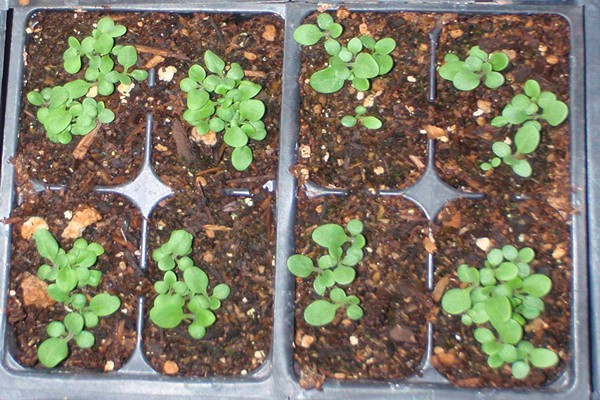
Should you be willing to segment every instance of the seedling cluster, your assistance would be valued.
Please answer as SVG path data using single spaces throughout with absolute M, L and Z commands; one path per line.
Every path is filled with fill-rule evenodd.
M 512 375 L 518 379 L 525 379 L 530 371 L 530 365 L 539 368 L 549 368 L 555 366 L 559 360 L 557 354 L 550 349 L 534 347 L 530 342 L 523 339 L 524 326 L 527 322 L 538 318 L 544 310 L 545 306 L 542 298 L 548 294 L 552 287 L 552 280 L 543 274 L 532 274 L 529 264 L 535 259 L 535 252 L 530 248 L 526 247 L 519 250 L 510 244 L 500 248 L 496 248 L 489 251 L 483 266 L 479 268 L 470 267 L 464 263 L 457 268 L 458 279 L 463 283 L 462 288 L 454 288 L 447 291 L 442 298 L 442 308 L 451 315 L 461 315 L 463 324 L 470 326 L 475 324 L 474 339 L 481 344 L 481 349 L 488 357 L 488 365 L 493 368 L 499 368 L 506 364 L 510 364 Z
M 509 65 L 509 59 L 507 55 L 501 52 L 496 52 L 489 54 L 480 49 L 479 46 L 475 46 L 470 49 L 469 54 L 465 61 L 461 61 L 457 55 L 450 53 L 444 57 L 445 64 L 440 67 L 439 73 L 442 78 L 451 81 L 456 89 L 464 91 L 471 91 L 478 87 L 482 81 L 487 88 L 494 89 L 500 87 L 505 81 L 504 76 L 499 72 L 504 70 Z
M 37 112 L 37 120 L 43 125 L 49 140 L 56 143 L 67 144 L 71 142 L 73 135 L 85 135 L 92 131 L 99 124 L 110 124 L 115 118 L 114 112 L 106 108 L 104 102 L 95 100 L 96 95 L 108 96 L 113 93 L 117 82 L 129 86 L 132 82 L 132 78 L 139 81 L 145 80 L 148 75 L 147 71 L 137 69 L 129 71 L 137 62 L 137 52 L 134 46 L 115 45 L 115 38 L 122 36 L 127 32 L 123 25 L 116 25 L 111 18 L 105 17 L 99 20 L 91 36 L 84 38 L 81 42 L 73 36 L 68 39 L 69 48 L 63 54 L 65 72 L 76 75 L 81 69 L 83 56 L 88 60 L 83 79 L 76 79 L 62 86 L 48 87 L 40 91 L 32 91 L 27 94 L 28 101 L 39 108 Z M 114 56 L 120 68 L 115 68 Z
M 218 133 L 224 131 L 223 139 L 226 144 L 234 148 L 231 159 L 234 168 L 240 171 L 247 169 L 253 160 L 253 155 L 248 143 L 249 139 L 260 141 L 265 139 L 267 133 L 262 119 L 265 113 L 265 107 L 263 101 L 253 98 L 263 89 L 260 85 L 245 79 L 245 72 L 238 63 L 231 63 L 227 71 L 225 62 L 212 51 L 207 50 L 204 55 L 204 63 L 210 74 L 200 65 L 193 65 L 188 72 L 188 76 L 180 82 L 180 88 L 187 93 L 187 109 L 182 117 L 191 125 L 195 127 L 198 134 L 203 135 L 210 131 Z
M 37 350 L 39 362 L 47 368 L 52 368 L 68 357 L 68 343 L 74 339 L 77 346 L 84 349 L 91 348 L 95 342 L 94 334 L 89 330 L 96 327 L 99 322 L 99 318 L 111 315 L 119 309 L 121 303 L 118 297 L 104 292 L 89 298 L 83 293 L 74 291 L 89 286 L 96 287 L 100 284 L 102 277 L 102 272 L 91 268 L 96 264 L 98 257 L 104 253 L 103 247 L 97 243 L 89 243 L 81 237 L 75 241 L 71 250 L 67 252 L 59 246 L 52 234 L 46 229 L 41 228 L 36 230 L 33 235 L 38 253 L 51 263 L 40 266 L 37 274 L 39 279 L 53 282 L 48 287 L 48 295 L 57 302 L 62 304 L 68 313 L 62 321 L 53 321 L 49 323 L 46 330 L 49 337 L 40 344 Z
M 314 276 L 313 287 L 317 295 L 324 296 L 327 290 L 337 284 L 342 285 L 348 285 L 355 280 L 356 272 L 354 268 L 363 258 L 363 248 L 367 242 L 362 234 L 363 224 L 359 220 L 353 219 L 347 224 L 346 229 L 337 224 L 327 224 L 317 227 L 312 234 L 312 238 L 315 243 L 327 250 L 327 254 L 322 255 L 317 261 L 317 266 L 315 267 L 313 260 L 307 256 L 300 254 L 291 255 L 287 261 L 288 270 L 296 276 L 305 279 Z M 304 318 L 307 323 L 314 326 L 321 326 L 332 322 L 339 308 L 345 309 L 347 317 L 353 320 L 359 320 L 363 315 L 363 311 L 359 305 L 361 300 L 355 295 L 347 296 L 343 289 L 336 287 L 329 292 L 329 300 L 323 298 L 313 301 L 304 311 Z
M 338 39 L 343 32 L 343 26 L 334 21 L 332 16 L 326 13 L 318 14 L 317 24 L 303 24 L 294 31 L 294 38 L 300 44 L 306 46 L 314 45 L 325 39 L 323 46 L 329 57 L 326 67 L 313 73 L 310 78 L 309 83 L 314 90 L 320 93 L 333 93 L 342 89 L 347 80 L 357 91 L 367 91 L 371 85 L 371 79 L 388 74 L 393 67 L 394 63 L 390 54 L 396 48 L 396 42 L 391 38 L 376 40 L 371 36 L 363 35 L 349 39 L 344 46 Z M 363 125 L 370 129 L 378 129 L 381 125 L 381 121 L 374 117 L 363 117 Z M 350 127 L 356 125 L 357 117 L 346 116 L 342 120 L 343 126 Z
M 152 258 L 157 264 L 159 269 L 164 272 L 163 279 L 155 282 L 153 287 L 157 294 L 150 312 L 150 318 L 153 323 L 162 328 L 169 329 L 177 327 L 184 321 L 189 322 L 188 332 L 194 339 L 201 339 L 205 336 L 207 328 L 214 324 L 216 317 L 215 313 L 221 306 L 221 301 L 227 298 L 230 292 L 229 286 L 225 284 L 218 284 L 212 290 L 212 295 L 208 292 L 209 279 L 207 274 L 201 269 L 194 265 L 194 261 L 189 256 L 192 251 L 193 236 L 185 230 L 173 230 L 171 234 L 169 240 L 152 252 Z
M 515 152 L 510 145 L 510 141 L 493 143 L 492 150 L 496 156 L 489 162 L 482 163 L 481 168 L 486 171 L 499 166 L 503 162 L 512 168 L 515 174 L 522 177 L 530 177 L 532 173 L 532 166 L 523 156 L 533 153 L 539 145 L 542 126 L 537 120 L 543 120 L 552 126 L 557 126 L 564 122 L 568 115 L 568 107 L 564 102 L 557 100 L 556 95 L 548 91 L 542 91 L 538 82 L 534 80 L 528 80 L 524 86 L 524 94 L 517 94 L 504 108 L 501 115 L 494 118 L 491 123 L 494 127 L 502 127 L 508 125 L 520 125 L 514 136 Z
M 378 129 L 382 126 L 382 122 L 377 117 L 365 115 L 367 111 L 367 108 L 363 106 L 357 106 L 354 110 L 356 115 L 354 116 L 348 115 L 343 117 L 341 120 L 342 125 L 346 127 L 354 127 L 358 123 L 359 123 L 368 129 L 372 129 L 373 130 Z

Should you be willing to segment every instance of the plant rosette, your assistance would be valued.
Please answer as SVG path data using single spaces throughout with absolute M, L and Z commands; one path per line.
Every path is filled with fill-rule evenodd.
M 500 248 L 495 248 L 490 250 L 482 267 L 477 268 L 462 264 L 457 269 L 458 278 L 465 287 L 448 289 L 441 300 L 442 309 L 452 315 L 460 315 L 463 324 L 468 326 L 475 325 L 473 333 L 475 340 L 480 343 L 482 351 L 488 356 L 487 363 L 492 368 L 500 368 L 506 364 L 510 365 L 510 369 L 513 377 L 520 380 L 526 379 L 532 366 L 541 369 L 553 367 L 559 363 L 558 355 L 550 349 L 543 347 L 536 347 L 524 337 L 526 324 L 540 317 L 546 308 L 543 299 L 552 289 L 552 281 L 547 276 L 540 274 L 533 274 L 529 265 L 535 259 L 535 253 L 529 246 L 519 250 L 510 244 Z

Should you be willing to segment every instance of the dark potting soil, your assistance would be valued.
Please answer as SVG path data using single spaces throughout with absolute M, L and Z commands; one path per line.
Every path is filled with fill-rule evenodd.
M 491 126 L 490 121 L 499 114 L 513 96 L 523 92 L 523 84 L 530 79 L 537 80 L 542 89 L 555 93 L 559 100 L 569 103 L 569 61 L 570 45 L 569 24 L 564 18 L 551 14 L 478 16 L 449 14 L 445 18 L 446 23 L 441 32 L 438 53 L 438 65 L 442 65 L 444 56 L 449 52 L 456 53 L 463 61 L 471 47 L 477 45 L 486 52 L 503 51 L 510 57 L 510 64 L 502 73 L 506 80 L 504 85 L 497 89 L 489 89 L 482 84 L 475 90 L 468 92 L 458 91 L 451 83 L 438 76 L 436 101 L 430 111 L 432 124 L 444 130 L 447 134 L 436 141 L 436 166 L 440 176 L 452 186 L 466 190 L 484 192 L 494 197 L 508 194 L 526 194 L 542 200 L 562 196 L 567 203 L 570 189 L 569 154 L 570 134 L 568 120 L 556 128 L 542 121 L 541 142 L 536 151 L 527 157 L 533 168 L 532 178 L 519 178 L 506 164 L 485 173 L 479 164 L 492 158 L 491 143 L 513 137 L 518 127 L 512 126 L 497 128 Z
M 271 14 L 210 14 L 204 13 L 182 14 L 155 14 L 147 21 L 146 28 L 151 31 L 162 33 L 146 38 L 150 46 L 166 50 L 164 61 L 156 65 L 157 73 L 156 85 L 151 91 L 154 119 L 152 163 L 161 179 L 174 190 L 197 188 L 203 180 L 219 182 L 231 187 L 259 187 L 275 177 L 278 157 L 281 98 L 281 84 L 283 49 L 283 21 L 279 16 Z M 250 140 L 249 145 L 253 153 L 253 161 L 249 168 L 241 172 L 237 171 L 230 162 L 232 148 L 223 143 L 223 132 L 217 133 L 215 138 L 212 132 L 201 138 L 194 139 L 192 128 L 182 117 L 186 109 L 186 95 L 179 87 L 180 81 L 187 76 L 189 68 L 196 63 L 205 68 L 204 57 L 206 50 L 211 50 L 227 63 L 238 63 L 245 71 L 246 79 L 261 85 L 263 89 L 255 98 L 264 102 L 266 110 L 263 120 L 266 126 L 267 136 L 263 141 Z M 194 160 L 186 159 L 185 154 L 177 146 L 173 134 L 179 125 L 186 137 L 190 138 L 186 145 Z M 161 80 L 161 69 L 177 70 L 171 80 Z
M 98 288 L 88 287 L 77 290 L 89 297 L 101 292 L 107 292 L 120 298 L 121 304 L 120 310 L 108 317 L 101 317 L 97 327 L 89 329 L 95 336 L 95 344 L 91 349 L 81 350 L 71 340 L 69 357 L 57 368 L 71 370 L 111 370 L 120 368 L 127 360 L 135 347 L 136 333 L 137 298 L 141 295 L 144 282 L 138 263 L 142 216 L 133 205 L 122 197 L 110 194 L 75 195 L 71 192 L 53 192 L 47 191 L 28 198 L 14 210 L 9 221 L 12 226 L 11 238 L 12 242 L 7 312 L 13 346 L 11 353 L 18 363 L 26 367 L 39 366 L 37 359 L 37 346 L 47 338 L 46 328 L 49 322 L 55 320 L 61 321 L 67 313 L 62 304 L 46 304 L 45 285 L 35 277 L 39 266 L 47 262 L 38 253 L 33 239 L 26 239 L 21 236 L 23 223 L 33 216 L 41 217 L 46 221 L 50 231 L 64 250 L 70 250 L 74 239 L 64 239 L 60 235 L 76 212 L 93 207 L 103 218 L 84 229 L 82 235 L 87 241 L 101 244 L 105 250 L 92 269 L 102 270 L 103 276 Z M 39 299 L 33 302 L 23 297 Z
M 105 102 L 105 106 L 116 114 L 116 119 L 111 124 L 102 125 L 83 160 L 76 160 L 72 154 L 83 136 L 74 136 L 70 144 L 66 145 L 53 143 L 48 140 L 44 129 L 35 116 L 38 108 L 27 101 L 26 94 L 35 89 L 40 90 L 46 87 L 61 85 L 75 79 L 82 79 L 87 61 L 79 73 L 70 76 L 63 68 L 63 52 L 68 48 L 67 39 L 72 35 L 80 40 L 90 35 L 94 24 L 106 14 L 94 12 L 53 12 L 34 12 L 28 23 L 26 44 L 24 56 L 25 62 L 17 156 L 21 159 L 30 176 L 45 183 L 56 184 L 65 184 L 83 191 L 91 185 L 115 186 L 132 180 L 139 171 L 142 163 L 146 110 L 143 103 L 144 93 L 147 89 L 147 82 L 136 82 L 128 97 L 121 98 L 117 90 L 110 96 L 97 96 L 96 100 Z M 145 45 L 148 32 L 141 22 L 146 14 L 134 13 L 109 13 L 110 18 L 127 27 L 127 33 L 116 40 L 116 44 Z M 137 68 L 142 68 L 146 55 L 139 53 Z
M 367 34 L 378 40 L 389 36 L 396 41 L 396 48 L 391 54 L 395 64 L 390 73 L 373 80 L 370 90 L 359 93 L 347 82 L 341 90 L 332 94 L 320 94 L 310 87 L 309 78 L 315 72 L 325 67 L 329 57 L 324 50 L 322 41 L 314 46 L 304 47 L 302 51 L 302 66 L 300 78 L 300 130 L 297 172 L 322 186 L 331 186 L 339 188 L 371 188 L 378 189 L 406 187 L 415 182 L 425 172 L 427 143 L 427 136 L 420 133 L 427 121 L 430 45 L 429 32 L 433 29 L 436 19 L 434 14 L 349 12 L 342 8 L 331 15 L 344 26 L 344 32 L 338 40 L 345 45 L 350 38 Z M 367 115 L 377 116 L 383 123 L 382 129 L 370 130 L 358 124 L 352 128 L 342 127 L 340 120 L 344 115 L 355 115 L 354 108 L 360 104 L 368 107 Z M 310 15 L 303 23 L 315 23 L 317 13 Z
M 192 257 L 197 265 L 209 275 L 209 290 L 219 283 L 230 285 L 231 293 L 215 313 L 217 317 L 215 324 L 207 328 L 206 336 L 200 340 L 193 339 L 187 331 L 188 323 L 182 323 L 179 327 L 167 330 L 158 327 L 149 320 L 148 315 L 156 294 L 151 289 L 147 294 L 146 321 L 144 331 L 144 348 L 147 359 L 157 371 L 169 373 L 165 364 L 168 360 L 171 372 L 175 362 L 179 374 L 189 376 L 228 375 L 244 375 L 259 367 L 270 352 L 273 319 L 272 308 L 274 265 L 274 226 L 273 221 L 274 199 L 272 194 L 261 192 L 251 197 L 223 196 L 219 190 L 211 191 L 207 189 L 203 192 L 187 192 L 159 203 L 151 216 L 148 242 L 149 274 L 152 283 L 163 278 L 163 274 L 151 258 L 151 252 L 167 241 L 172 230 L 185 229 L 194 236 Z
M 309 326 L 303 319 L 303 311 L 311 302 L 319 298 L 312 286 L 312 279 L 296 279 L 295 320 L 296 324 L 294 354 L 301 385 L 306 388 L 320 387 L 325 379 L 349 380 L 366 379 L 392 379 L 406 377 L 417 371 L 425 351 L 427 313 L 434 305 L 425 290 L 427 254 L 423 242 L 428 236 L 428 222 L 420 209 L 412 203 L 399 197 L 373 197 L 362 192 L 355 196 L 343 197 L 327 196 L 310 199 L 300 194 L 296 227 L 296 253 L 307 255 L 315 260 L 326 252 L 313 242 L 310 235 L 317 226 L 328 223 L 346 224 L 350 219 L 357 218 L 364 223 L 364 235 L 367 241 L 363 259 L 357 266 L 356 281 L 343 288 L 347 294 L 360 297 L 364 315 L 359 321 L 352 321 L 340 310 L 332 323 L 322 327 Z
M 441 309 L 434 323 L 434 355 L 432 361 L 435 367 L 453 383 L 463 387 L 478 387 L 482 386 L 497 387 L 536 387 L 552 381 L 562 372 L 570 357 L 567 347 L 570 337 L 571 318 L 570 305 L 572 270 L 570 216 L 545 203 L 532 200 L 508 203 L 501 205 L 493 201 L 480 201 L 458 200 L 448 205 L 440 214 L 434 228 L 434 235 L 438 249 L 435 255 L 436 265 L 436 286 L 434 300 L 439 301 L 443 290 L 458 286 L 456 268 L 463 263 L 480 268 L 487 254 L 480 246 L 489 245 L 496 248 L 511 244 L 519 248 L 528 246 L 536 251 L 536 258 L 530 265 L 533 272 L 549 276 L 553 284 L 551 292 L 543 298 L 545 310 L 540 317 L 525 326 L 524 340 L 528 340 L 536 347 L 547 347 L 559 354 L 560 362 L 556 367 L 542 370 L 532 367 L 530 375 L 524 380 L 513 379 L 508 365 L 494 370 L 487 365 L 487 358 L 473 337 L 474 328 L 463 325 L 459 316 L 450 316 Z

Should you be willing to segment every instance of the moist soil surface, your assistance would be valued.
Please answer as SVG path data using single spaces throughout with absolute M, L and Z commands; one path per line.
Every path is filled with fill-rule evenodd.
M 570 339 L 571 315 L 570 309 L 572 266 L 569 216 L 556 210 L 546 203 L 533 200 L 508 203 L 504 206 L 490 201 L 457 200 L 442 210 L 434 227 L 434 234 L 438 250 L 435 256 L 436 262 L 434 300 L 438 301 L 443 291 L 459 285 L 455 269 L 464 262 L 470 266 L 481 267 L 487 254 L 476 244 L 478 240 L 489 239 L 491 246 L 497 248 L 511 243 L 518 248 L 531 247 L 536 251 L 536 258 L 530 265 L 533 273 L 541 273 L 551 278 L 553 285 L 551 292 L 543 298 L 545 310 L 538 319 L 531 321 L 525 326 L 523 339 L 531 342 L 536 347 L 547 347 L 559 354 L 560 362 L 556 367 L 542 370 L 532 367 L 530 375 L 524 380 L 513 379 L 508 365 L 498 369 L 491 369 L 487 364 L 487 357 L 473 337 L 474 328 L 463 325 L 459 316 L 451 316 L 441 310 L 434 322 L 434 347 L 433 365 L 454 384 L 464 387 L 536 387 L 553 381 L 563 370 L 570 357 L 567 347 Z
M 225 375 L 244 375 L 259 367 L 270 352 L 273 320 L 272 305 L 274 265 L 274 227 L 273 222 L 274 200 L 271 194 L 260 193 L 252 197 L 223 196 L 219 190 L 210 192 L 206 188 L 204 192 L 187 192 L 159 203 L 151 216 L 148 243 L 149 277 L 152 283 L 162 279 L 163 274 L 151 258 L 151 252 L 167 241 L 172 230 L 185 229 L 194 236 L 192 256 L 196 265 L 209 275 L 209 290 L 219 283 L 225 283 L 231 287 L 231 295 L 222 302 L 222 307 L 215 312 L 217 319 L 214 325 L 207 328 L 206 336 L 200 340 L 193 339 L 187 331 L 188 323 L 184 322 L 177 328 L 167 330 L 158 327 L 149 320 L 148 314 L 156 295 L 151 287 L 147 293 L 146 320 L 143 336 L 145 355 L 152 366 L 159 372 L 166 370 L 165 362 L 176 363 L 180 375 L 190 376 Z
M 146 110 L 143 103 L 148 82 L 137 82 L 127 98 L 120 99 L 120 94 L 117 90 L 110 96 L 97 96 L 96 101 L 105 101 L 105 106 L 116 114 L 116 119 L 110 124 L 102 126 L 83 159 L 77 161 L 72 154 L 83 136 L 74 136 L 70 144 L 66 145 L 53 143 L 48 140 L 43 127 L 35 117 L 38 108 L 27 101 L 26 94 L 31 91 L 64 84 L 74 79 L 82 79 L 87 62 L 79 73 L 70 76 L 63 68 L 63 52 L 68 48 L 67 39 L 72 35 L 80 40 L 90 35 L 94 24 L 106 14 L 94 12 L 35 12 L 28 23 L 25 53 L 24 83 L 22 88 L 19 139 L 17 154 L 32 177 L 45 183 L 56 184 L 67 184 L 82 191 L 91 185 L 115 186 L 132 180 L 139 171 L 143 160 L 143 150 Z M 144 44 L 148 31 L 139 21 L 143 21 L 145 14 L 129 13 L 111 13 L 107 14 L 118 23 L 125 25 L 128 30 L 125 35 L 116 39 L 116 44 Z M 137 68 L 141 68 L 147 55 L 139 54 Z
M 436 19 L 434 14 L 404 13 L 351 13 L 343 8 L 332 14 L 335 21 L 343 24 L 344 32 L 338 40 L 344 46 L 350 38 L 366 34 L 373 36 L 377 40 L 387 37 L 393 38 L 396 42 L 396 48 L 391 54 L 395 64 L 391 72 L 372 81 L 371 88 L 365 92 L 358 92 L 347 82 L 341 90 L 332 94 L 320 94 L 309 86 L 309 78 L 315 72 L 325 67 L 329 57 L 323 47 L 323 40 L 313 46 L 303 47 L 301 75 L 299 79 L 300 91 L 300 122 L 298 164 L 299 172 L 321 186 L 344 188 L 358 188 L 391 189 L 405 187 L 415 182 L 425 172 L 427 144 L 427 136 L 420 133 L 427 121 L 430 44 L 428 34 L 433 29 Z M 340 120 L 344 115 L 355 115 L 354 108 L 360 104 L 368 107 L 367 115 L 377 116 L 383 123 L 382 129 L 370 130 L 359 124 L 352 128 L 342 127 Z M 313 13 L 303 23 L 314 23 L 318 14 Z
M 320 387 L 325 379 L 347 380 L 368 379 L 393 379 L 409 376 L 417 371 L 425 351 L 427 313 L 434 305 L 425 290 L 427 255 L 423 243 L 428 231 L 428 222 L 419 208 L 407 200 L 397 197 L 376 197 L 360 194 L 348 197 L 327 196 L 309 199 L 303 195 L 299 198 L 296 228 L 296 253 L 306 255 L 315 260 L 326 253 L 311 240 L 312 231 L 319 225 L 330 223 L 345 225 L 350 219 L 357 218 L 364 223 L 364 235 L 367 241 L 363 259 L 356 267 L 356 280 L 348 286 L 341 286 L 348 295 L 357 295 L 360 299 L 364 315 L 359 321 L 351 321 L 341 309 L 331 324 L 320 327 L 309 326 L 303 319 L 303 311 L 311 302 L 319 298 L 312 286 L 312 279 L 296 278 L 295 345 L 294 355 L 301 386 L 308 388 Z
M 146 21 L 145 28 L 153 32 L 161 32 L 145 38 L 148 45 L 167 50 L 164 61 L 156 65 L 158 73 L 155 87 L 150 90 L 154 118 L 152 163 L 160 178 L 174 190 L 196 188 L 203 180 L 214 181 L 233 187 L 259 187 L 275 177 L 278 157 L 281 97 L 281 84 L 283 49 L 283 20 L 275 14 L 210 14 L 200 13 L 171 15 L 155 13 Z M 207 143 L 193 136 L 192 127 L 181 117 L 186 109 L 186 95 L 179 87 L 180 81 L 187 76 L 189 68 L 196 63 L 204 67 L 204 52 L 210 49 L 227 63 L 237 62 L 245 71 L 246 79 L 261 85 L 263 89 L 255 98 L 264 102 L 266 110 L 263 120 L 266 126 L 267 136 L 263 141 L 250 140 L 248 145 L 252 150 L 254 160 L 247 170 L 239 172 L 231 164 L 230 159 L 232 148 L 223 143 L 223 132 L 215 134 L 210 131 L 205 138 Z M 185 146 L 193 159 L 187 159 L 184 152 L 176 144 L 173 132 L 179 128 L 189 139 Z M 161 80 L 161 68 L 176 68 L 175 76 L 168 81 Z
M 536 151 L 527 157 L 533 168 L 532 178 L 520 178 L 505 164 L 486 173 L 479 166 L 493 157 L 491 149 L 493 142 L 513 138 L 518 127 L 508 126 L 501 128 L 492 127 L 490 122 L 516 94 L 523 93 L 523 84 L 530 79 L 536 79 L 543 90 L 551 91 L 562 101 L 569 103 L 569 61 L 570 45 L 569 24 L 564 18 L 551 14 L 480 16 L 447 14 L 444 18 L 445 24 L 441 32 L 437 57 L 440 66 L 446 53 L 455 53 L 464 61 L 470 48 L 476 45 L 488 53 L 503 51 L 509 56 L 510 64 L 502 73 L 505 77 L 505 83 L 499 89 L 489 89 L 482 84 L 471 92 L 458 91 L 451 83 L 438 76 L 437 85 L 437 98 L 430 111 L 432 124 L 444 130 L 446 135 L 436 141 L 435 163 L 440 176 L 452 186 L 470 191 L 478 191 L 494 196 L 506 194 L 523 194 L 540 199 L 554 197 L 559 193 L 570 193 L 569 122 L 553 127 L 542 120 L 541 142 Z
M 61 234 L 69 222 L 69 217 L 79 211 L 92 207 L 102 216 L 101 220 L 85 228 L 81 236 L 90 242 L 95 242 L 104 246 L 105 254 L 100 256 L 93 268 L 102 271 L 103 275 L 99 288 L 86 287 L 79 291 L 89 297 L 101 292 L 107 292 L 120 298 L 121 302 L 120 310 L 108 317 L 101 317 L 98 326 L 90 330 L 95 336 L 95 345 L 90 349 L 83 350 L 74 345 L 74 341 L 69 342 L 69 357 L 57 368 L 69 370 L 110 370 L 120 368 L 132 354 L 136 341 L 137 298 L 142 294 L 143 280 L 138 264 L 141 218 L 139 212 L 124 198 L 112 194 L 76 195 L 69 193 L 46 191 L 36 196 L 28 198 L 14 210 L 9 221 L 13 227 L 11 235 L 12 241 L 7 313 L 12 345 L 11 353 L 18 363 L 26 367 L 40 366 L 37 359 L 37 346 L 47 338 L 46 327 L 50 321 L 63 319 L 67 312 L 61 303 L 49 304 L 45 301 L 45 284 L 35 278 L 39 266 L 46 262 L 38 253 L 33 239 L 24 239 L 21 235 L 22 224 L 34 215 L 43 218 L 61 247 L 67 251 L 71 249 L 74 239 L 63 239 Z M 33 296 L 40 300 L 34 302 L 23 298 L 25 294 L 29 299 Z M 32 290 L 41 284 L 38 295 Z M 38 284 L 32 284 L 32 277 Z

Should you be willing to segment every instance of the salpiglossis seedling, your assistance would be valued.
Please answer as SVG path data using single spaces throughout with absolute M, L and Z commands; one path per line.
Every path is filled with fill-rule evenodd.
M 129 71 L 137 62 L 137 52 L 134 46 L 114 45 L 114 38 L 125 34 L 126 28 L 121 25 L 115 25 L 111 18 L 105 16 L 98 23 L 91 36 L 80 42 L 74 37 L 68 38 L 69 47 L 63 54 L 65 70 L 73 75 L 82 69 L 82 57 L 86 57 L 88 61 L 84 78 L 71 81 L 62 86 L 48 87 L 40 91 L 34 90 L 27 94 L 28 101 L 39 108 L 36 115 L 39 122 L 43 125 L 49 140 L 54 143 L 69 144 L 73 135 L 85 135 L 92 131 L 99 124 L 110 124 L 115 118 L 114 112 L 106 108 L 104 102 L 95 100 L 96 94 L 107 96 L 114 92 L 115 84 L 119 82 L 129 86 L 132 82 L 131 78 L 141 81 L 147 79 L 148 73 L 138 69 Z M 120 68 L 116 69 L 112 56 L 116 57 Z M 81 100 L 85 96 L 90 96 Z
M 167 242 L 153 252 L 152 257 L 160 269 L 165 272 L 162 280 L 156 281 L 153 286 L 157 294 L 150 312 L 150 318 L 153 323 L 162 328 L 169 329 L 177 327 L 184 321 L 191 322 L 187 329 L 190 336 L 196 339 L 200 339 L 204 337 L 209 326 L 213 325 L 216 320 L 215 312 L 221 307 L 221 301 L 227 298 L 230 292 L 229 286 L 225 284 L 218 284 L 212 290 L 212 294 L 208 292 L 209 279 L 207 274 L 201 269 L 194 265 L 194 261 L 186 255 L 191 254 L 193 237 L 190 233 L 184 230 L 173 230 Z
M 245 79 L 245 72 L 238 63 L 230 63 L 228 71 L 224 61 L 211 51 L 207 50 L 204 55 L 204 63 L 209 75 L 201 65 L 193 65 L 188 72 L 188 76 L 180 82 L 180 88 L 187 93 L 187 109 L 183 115 L 184 119 L 191 125 L 195 127 L 198 134 L 203 135 L 210 131 L 218 133 L 224 131 L 223 139 L 226 144 L 234 148 L 231 157 L 231 161 L 235 169 L 242 171 L 247 169 L 253 160 L 252 150 L 247 146 L 249 139 L 260 141 L 265 139 L 267 133 L 263 119 L 265 112 L 265 106 L 263 102 L 255 98 L 262 89 L 260 85 Z
M 533 169 L 525 157 L 535 151 L 540 144 L 542 126 L 538 120 L 543 120 L 552 126 L 557 126 L 564 122 L 568 115 L 568 107 L 564 102 L 557 100 L 554 94 L 546 91 L 542 91 L 537 81 L 528 79 L 524 86 L 525 93 L 516 95 L 504 108 L 501 115 L 494 118 L 491 123 L 494 127 L 502 127 L 508 125 L 521 125 L 516 132 L 513 141 L 516 148 L 514 153 L 509 143 L 499 141 L 493 143 L 492 150 L 496 157 L 487 162 L 481 163 L 481 168 L 486 171 L 500 166 L 502 162 L 511 167 L 516 175 L 527 178 L 532 175 Z
M 474 324 L 478 326 L 474 331 L 475 340 L 481 344 L 482 351 L 488 356 L 488 365 L 493 368 L 499 368 L 510 363 L 513 376 L 518 379 L 525 379 L 530 372 L 530 364 L 538 368 L 548 368 L 558 364 L 558 355 L 550 349 L 536 348 L 529 342 L 523 339 L 525 323 L 539 317 L 545 308 L 542 298 L 552 290 L 552 280 L 543 274 L 532 274 L 529 264 L 535 259 L 535 252 L 530 248 L 526 247 L 519 250 L 511 245 L 489 250 L 486 260 L 481 268 L 470 267 L 465 264 L 459 266 L 457 272 L 459 280 L 468 286 L 450 289 L 442 297 L 441 304 L 443 309 L 451 315 L 462 315 L 462 322 L 469 326 Z
M 381 128 L 382 124 L 381 120 L 373 116 L 366 116 L 367 108 L 363 106 L 357 106 L 354 110 L 356 115 L 354 116 L 348 115 L 344 116 L 341 120 L 342 125 L 346 127 L 354 127 L 358 123 L 371 130 L 375 130 Z
M 343 46 L 337 39 L 343 32 L 342 26 L 334 21 L 330 14 L 320 14 L 317 18 L 317 24 L 303 24 L 294 31 L 294 38 L 299 44 L 307 46 L 317 44 L 322 38 L 326 38 L 323 46 L 330 57 L 326 68 L 314 72 L 310 78 L 310 86 L 319 93 L 333 93 L 339 91 L 344 85 L 346 81 L 350 81 L 353 87 L 360 91 L 367 91 L 370 86 L 370 79 L 389 73 L 393 67 L 393 60 L 390 54 L 395 48 L 396 44 L 392 38 L 384 38 L 377 41 L 370 36 L 365 35 L 351 39 Z
M 311 258 L 301 254 L 296 254 L 289 257 L 287 261 L 288 268 L 291 273 L 301 278 L 309 278 L 314 274 L 313 288 L 317 294 L 323 296 L 327 289 L 337 284 L 342 285 L 348 285 L 355 280 L 356 272 L 354 268 L 363 258 L 363 248 L 367 242 L 362 234 L 363 224 L 354 218 L 347 224 L 346 229 L 337 224 L 327 224 L 317 227 L 312 234 L 312 238 L 315 243 L 327 249 L 327 253 L 319 258 L 316 266 Z M 304 312 L 304 319 L 311 325 L 320 326 L 330 323 L 334 318 L 339 308 L 344 308 L 348 317 L 352 319 L 360 319 L 364 313 L 359 306 L 360 300 L 355 296 L 347 296 L 342 289 L 335 288 L 330 291 L 331 302 L 324 299 L 316 300 L 307 307 Z
M 100 284 L 102 275 L 100 271 L 91 269 L 96 263 L 98 257 L 104 253 L 103 247 L 96 243 L 89 243 L 81 237 L 75 241 L 71 250 L 67 252 L 60 247 L 51 233 L 47 229 L 41 228 L 35 231 L 33 235 L 38 253 L 52 263 L 40 266 L 37 274 L 39 279 L 46 280 L 52 282 L 47 289 L 49 296 L 63 305 L 69 312 L 62 321 L 53 321 L 48 324 L 47 329 L 48 338 L 41 343 L 38 348 L 38 358 L 41 364 L 48 368 L 53 368 L 68 356 L 68 344 L 70 340 L 74 339 L 77 346 L 84 349 L 91 348 L 95 342 L 94 334 L 85 328 L 93 328 L 97 326 L 100 317 L 109 316 L 118 310 L 121 303 L 119 297 L 105 293 L 101 293 L 94 296 L 88 301 L 86 294 L 73 292 L 76 289 L 82 289 L 88 286 L 96 287 Z
M 473 90 L 479 86 L 482 80 L 486 87 L 493 89 L 500 87 L 505 81 L 504 76 L 498 72 L 503 70 L 509 65 L 509 59 L 507 55 L 501 52 L 497 52 L 489 54 L 480 49 L 479 46 L 475 46 L 470 49 L 469 54 L 465 61 L 461 61 L 457 55 L 451 53 L 447 54 L 444 58 L 445 63 L 439 68 L 439 74 L 443 79 L 451 81 L 456 89 L 464 91 L 468 91 Z

